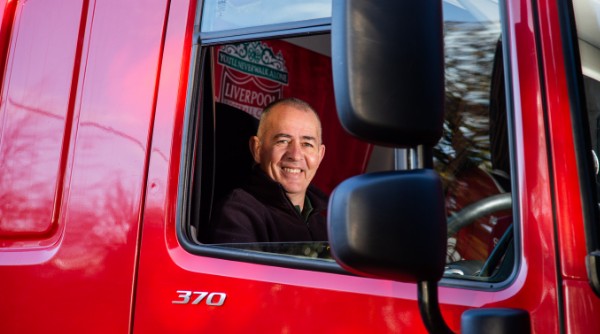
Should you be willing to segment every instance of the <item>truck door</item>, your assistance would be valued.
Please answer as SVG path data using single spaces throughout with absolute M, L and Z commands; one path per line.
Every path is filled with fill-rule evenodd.
M 404 150 L 367 144 L 342 133 L 336 119 L 330 58 L 331 40 L 331 1 L 202 1 L 193 22 L 179 22 L 175 31 L 194 31 L 189 46 L 173 37 L 173 44 L 184 49 L 165 57 L 190 55 L 190 67 L 167 74 L 174 85 L 160 86 L 150 163 L 136 295 L 134 326 L 136 332 L 160 331 L 195 332 L 206 330 L 268 332 L 426 332 L 416 305 L 416 285 L 353 276 L 334 263 L 327 242 L 248 244 L 209 244 L 206 237 L 213 209 L 221 196 L 232 189 L 252 163 L 244 147 L 257 115 L 268 102 L 281 97 L 297 96 L 311 102 L 323 118 L 323 133 L 327 154 L 314 183 L 328 193 L 342 180 L 361 173 L 402 168 L 410 158 Z M 446 76 L 444 136 L 432 150 L 435 170 L 442 176 L 450 225 L 446 274 L 441 284 L 442 313 L 453 330 L 459 330 L 462 311 L 474 307 L 514 305 L 531 311 L 535 330 L 554 333 L 559 329 L 554 253 L 538 251 L 543 247 L 553 248 L 551 212 L 543 208 L 552 208 L 545 181 L 548 176 L 547 160 L 538 140 L 544 137 L 543 124 L 537 122 L 537 79 L 534 36 L 524 29 L 532 19 L 530 5 L 517 2 L 473 1 L 444 1 Z M 178 99 L 161 101 L 162 91 L 175 89 L 177 85 Z M 177 79 L 186 77 L 187 89 Z M 398 81 L 416 78 L 398 77 Z M 167 31 L 166 50 L 170 42 Z

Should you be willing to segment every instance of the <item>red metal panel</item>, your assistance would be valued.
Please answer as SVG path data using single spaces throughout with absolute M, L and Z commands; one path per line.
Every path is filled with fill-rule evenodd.
M 13 24 L 17 2 L 16 0 L 0 0 L 0 76 L 4 76 L 5 67 L 8 54 L 8 49 L 10 38 L 13 28 Z M 0 83 L 0 90 L 1 92 L 3 79 Z
M 65 169 L 67 189 L 60 212 L 58 241 L 16 251 L 0 250 L 0 315 L 0 333 L 114 333 L 130 331 L 135 264 L 137 250 L 138 228 L 146 180 L 147 152 L 154 106 L 161 44 L 167 1 L 90 1 L 85 9 L 88 19 L 80 37 L 83 49 L 78 82 L 71 91 L 54 93 L 62 100 L 72 98 L 74 127 L 66 147 L 69 157 Z M 62 3 L 30 0 L 22 6 L 43 6 L 47 14 L 62 4 L 66 17 L 53 24 L 66 28 L 70 20 L 81 20 L 81 5 L 67 0 Z M 35 99 L 25 101 L 51 107 L 53 99 Z M 63 55 L 61 66 L 73 70 L 73 60 Z M 46 76 L 39 83 L 51 86 L 56 77 Z M 50 42 L 64 37 L 49 35 Z M 73 33 L 77 36 L 80 27 L 75 24 Z M 44 56 L 38 52 L 27 57 Z M 28 94 L 40 93 L 37 88 Z
M 559 231 L 561 264 L 562 274 L 567 278 L 582 280 L 587 280 L 585 264 L 586 248 L 581 202 L 575 152 L 570 106 L 564 64 L 563 49 L 556 1 L 541 1 L 539 5 L 540 9 L 540 17 L 541 40 L 544 59 L 544 74 L 547 79 L 546 82 L 549 125 L 550 134 L 552 138 L 551 145 L 553 160 L 555 195 L 557 206 L 557 216 Z
M 581 280 L 567 280 L 564 282 L 565 308 L 567 311 L 565 315 L 566 325 L 566 333 L 598 333 L 600 328 L 600 317 L 598 317 L 598 311 L 600 308 L 600 299 L 592 293 L 588 282 Z
M 11 12 L 7 11 L 10 6 L 9 4 L 9 0 L 4 0 L 0 1 L 0 21 L 2 29 L 3 32 L 5 24 L 4 21 L 4 17 L 7 16 L 12 16 L 12 10 Z M 16 1 L 10 1 L 10 4 L 15 3 L 16 5 Z M 8 22 L 8 17 L 7 20 Z
M 539 6 L 542 53 L 544 58 L 544 74 L 546 81 L 548 115 L 552 160 L 554 195 L 556 206 L 556 214 L 561 270 L 560 274 L 563 281 L 564 311 L 567 333 L 593 333 L 600 332 L 600 320 L 597 315 L 600 308 L 600 300 L 593 292 L 588 282 L 585 263 L 586 249 L 582 204 L 580 194 L 578 169 L 576 162 L 570 104 L 566 78 L 565 61 L 558 14 L 557 1 L 540 1 Z
M 9 237 L 21 239 L 44 238 L 57 228 L 57 218 L 55 205 L 59 205 L 62 191 L 60 161 L 65 158 L 62 149 L 64 135 L 70 128 L 69 120 L 72 112 L 68 107 L 73 76 L 73 64 L 76 52 L 81 14 L 81 2 L 70 3 L 62 2 L 51 5 L 37 0 L 27 3 L 19 2 L 14 24 L 7 69 L 3 79 L 3 89 L 0 110 L 0 128 L 1 136 L 0 157 L 2 173 L 0 185 L 0 238 Z

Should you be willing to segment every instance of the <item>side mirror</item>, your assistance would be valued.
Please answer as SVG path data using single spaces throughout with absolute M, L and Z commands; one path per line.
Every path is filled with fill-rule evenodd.
M 445 263 L 446 235 L 445 209 L 441 181 L 439 177 L 432 169 L 385 172 L 361 175 L 346 180 L 335 189 L 330 198 L 328 212 L 328 226 L 332 253 L 337 262 L 346 269 L 359 275 L 391 279 L 398 281 L 418 283 L 418 299 L 422 317 L 427 328 L 433 333 L 452 333 L 441 316 L 437 296 L 437 283 L 442 277 Z
M 363 140 L 387 146 L 415 148 L 419 146 L 427 148 L 436 144 L 442 135 L 444 103 L 444 66 L 442 0 L 399 1 L 395 0 L 347 0 L 332 2 L 332 67 L 336 105 L 341 124 L 351 134 Z M 329 232 L 333 255 L 340 264 L 350 271 L 360 274 L 418 283 L 419 300 L 422 317 L 430 332 L 445 333 L 451 332 L 441 316 L 437 299 L 437 281 L 442 277 L 445 260 L 446 234 L 444 199 L 440 179 L 432 170 L 413 170 L 354 177 L 339 185 L 330 198 L 329 217 Z M 428 161 L 417 161 L 416 166 L 432 166 L 430 155 Z
M 336 102 L 339 118 L 344 128 L 353 135 L 364 140 L 388 146 L 409 147 L 420 145 L 434 146 L 441 137 L 443 126 L 444 86 L 443 25 L 441 0 L 400 1 L 396 0 L 347 0 L 333 2 L 332 15 L 332 68 Z
M 336 188 L 330 198 L 328 224 L 333 256 L 341 266 L 350 271 L 365 276 L 378 277 L 407 282 L 438 281 L 442 277 L 445 264 L 446 236 L 446 223 L 444 201 L 440 178 L 433 170 L 419 170 L 386 172 L 362 175 L 346 180 Z

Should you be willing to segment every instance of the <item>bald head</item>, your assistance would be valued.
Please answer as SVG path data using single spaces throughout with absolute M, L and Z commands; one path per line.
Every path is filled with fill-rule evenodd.
M 262 139 L 265 129 L 265 125 L 269 116 L 272 112 L 271 111 L 275 109 L 279 106 L 284 106 L 289 107 L 311 113 L 315 116 L 318 127 L 318 140 L 320 145 L 322 138 L 322 128 L 319 116 L 315 110 L 306 102 L 300 99 L 291 97 L 292 98 L 286 98 L 275 101 L 265 107 L 261 115 L 257 132 L 257 136 Z

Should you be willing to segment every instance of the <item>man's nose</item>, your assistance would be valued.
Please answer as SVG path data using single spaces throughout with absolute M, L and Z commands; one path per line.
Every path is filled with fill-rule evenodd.
M 302 159 L 301 148 L 300 144 L 296 141 L 292 141 L 288 146 L 286 154 L 286 156 L 289 160 L 293 160 L 295 161 L 300 160 Z

